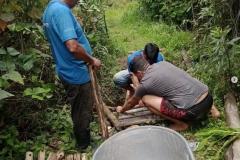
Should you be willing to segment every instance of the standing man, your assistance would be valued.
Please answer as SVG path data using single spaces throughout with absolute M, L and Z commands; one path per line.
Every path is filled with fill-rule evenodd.
M 78 2 L 78 0 L 51 0 L 47 6 L 44 12 L 42 19 L 44 27 L 44 31 L 48 41 L 49 41 L 53 57 L 56 64 L 56 71 L 59 77 L 63 84 L 66 91 L 68 100 L 71 105 L 71 114 L 73 123 L 73 127 L 75 136 L 77 142 L 77 146 L 81 149 L 86 149 L 90 142 L 90 131 L 89 126 L 91 119 L 91 113 L 93 104 L 92 95 L 92 90 L 90 82 L 90 78 L 88 69 L 87 64 L 88 64 L 95 68 L 99 68 L 101 65 L 101 61 L 93 57 L 92 56 L 92 50 L 88 41 L 84 33 L 82 28 L 76 19 L 71 10 Z

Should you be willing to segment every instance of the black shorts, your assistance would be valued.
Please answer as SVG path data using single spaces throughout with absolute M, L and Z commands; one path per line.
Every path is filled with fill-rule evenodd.
M 181 109 L 174 106 L 169 102 L 166 100 L 165 99 L 162 106 L 161 104 L 160 111 L 161 113 L 169 117 L 180 120 L 185 121 L 200 120 L 206 117 L 206 116 L 209 112 L 211 109 L 213 103 L 213 99 L 211 95 L 209 93 L 202 101 L 195 105 L 187 109 Z

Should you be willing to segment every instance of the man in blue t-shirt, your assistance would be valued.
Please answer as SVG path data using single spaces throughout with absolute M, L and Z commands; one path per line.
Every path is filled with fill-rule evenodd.
M 115 74 L 113 80 L 116 86 L 123 88 L 127 90 L 126 98 L 125 99 L 125 104 L 129 98 L 134 94 L 134 86 L 135 88 L 137 84 L 136 84 L 137 82 L 134 77 L 133 74 L 130 73 L 131 68 L 129 68 L 134 58 L 138 57 L 142 57 L 147 60 L 150 65 L 156 63 L 163 61 L 164 61 L 164 57 L 160 52 L 159 48 L 156 44 L 152 43 L 147 43 L 144 48 L 143 50 L 140 50 L 132 52 L 129 56 L 128 54 L 127 62 L 128 68 L 129 69 L 123 70 Z M 140 101 L 139 105 L 143 105 Z
M 129 66 L 131 66 L 132 60 L 136 57 L 141 56 L 145 58 L 149 63 L 150 64 L 156 63 L 160 62 L 164 60 L 164 57 L 159 50 L 159 48 L 156 44 L 152 43 L 147 43 L 149 44 L 146 44 L 143 50 L 134 51 L 129 55 L 128 56 L 127 61 L 127 65 L 128 69 L 124 70 L 121 71 L 115 74 L 113 80 L 116 86 L 129 90 L 131 90 L 132 87 L 130 85 L 132 82 L 131 77 L 130 70 Z
M 71 113 L 73 122 L 73 126 L 74 132 L 78 147 L 85 149 L 89 145 L 90 141 L 90 133 L 89 126 L 91 118 L 91 113 L 93 104 L 92 95 L 92 89 L 90 83 L 90 78 L 87 63 L 95 68 L 99 68 L 101 65 L 101 61 L 97 59 L 92 56 L 92 50 L 88 41 L 84 33 L 82 28 L 78 22 L 76 18 L 72 13 L 71 9 L 78 3 L 78 0 L 51 0 L 47 6 L 44 12 L 42 19 L 45 34 L 50 44 L 52 55 L 56 64 L 56 71 L 59 77 L 62 82 L 67 93 L 67 97 L 71 105 Z

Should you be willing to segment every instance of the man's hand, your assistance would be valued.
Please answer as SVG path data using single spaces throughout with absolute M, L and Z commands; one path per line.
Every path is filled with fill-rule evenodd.
M 117 106 L 116 110 L 118 113 L 122 113 L 122 108 L 124 107 L 120 106 Z
M 93 59 L 91 65 L 92 65 L 94 69 L 100 69 L 101 65 L 101 61 L 98 59 L 93 57 Z

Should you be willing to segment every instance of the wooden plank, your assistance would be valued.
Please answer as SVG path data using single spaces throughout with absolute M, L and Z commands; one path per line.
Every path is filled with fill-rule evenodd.
M 146 111 L 131 113 L 133 114 L 120 114 L 118 119 L 120 120 L 125 119 L 127 119 L 135 117 L 143 117 L 149 115 L 154 115 L 151 111 L 147 110 Z
M 28 151 L 27 153 L 26 151 L 26 155 L 25 160 L 33 160 L 33 152 Z
M 134 108 L 125 112 L 128 114 L 132 114 L 133 113 L 149 110 L 145 107 L 140 107 L 138 108 Z
M 47 159 L 48 160 L 57 160 L 57 154 L 52 152 L 51 151 Z
M 73 156 L 73 160 L 81 160 L 81 154 L 79 153 L 75 153 Z
M 102 136 L 105 140 L 106 139 L 109 137 L 108 132 L 107 126 L 106 124 L 106 120 L 104 114 L 103 103 L 100 91 L 100 88 L 97 82 L 97 78 L 96 75 L 91 66 L 89 66 L 89 70 L 91 79 L 91 83 L 93 90 L 93 96 L 96 104 L 97 114 L 98 112 L 98 117 L 100 125 Z
M 133 125 L 146 124 L 155 123 L 160 120 L 162 119 L 158 116 L 154 115 L 150 115 L 143 118 L 141 117 L 136 117 L 128 119 L 124 119 L 120 121 L 119 126 L 120 127 L 127 127 Z
M 38 160 L 45 160 L 45 150 L 41 150 L 38 154 Z

